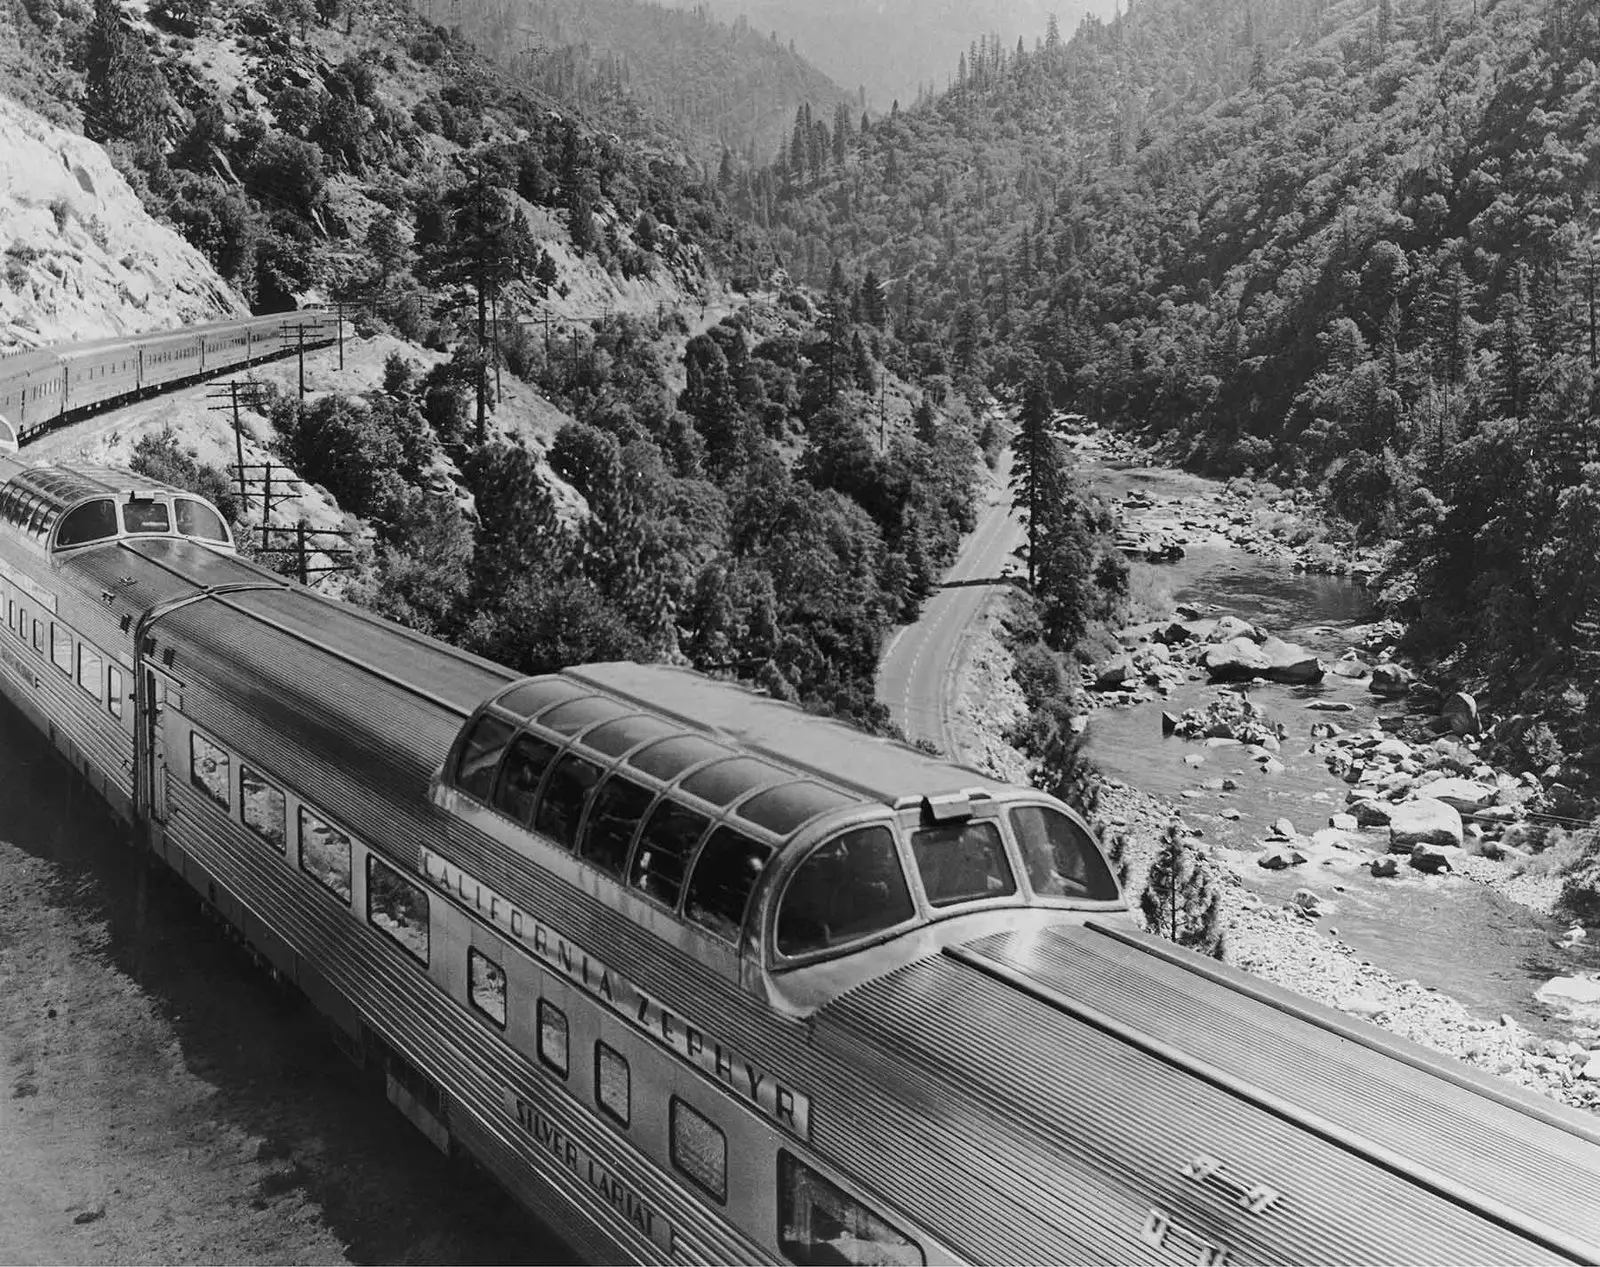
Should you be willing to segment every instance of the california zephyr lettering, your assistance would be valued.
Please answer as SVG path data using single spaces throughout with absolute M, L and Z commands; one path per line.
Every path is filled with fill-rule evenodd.
M 738 1051 L 710 1035 L 692 1019 L 678 1014 L 561 933 L 516 906 L 440 856 L 423 849 L 422 870 L 431 884 L 464 904 L 535 955 L 547 967 L 574 983 L 618 1016 L 758 1110 L 773 1123 L 801 1139 L 809 1139 L 809 1097 L 784 1084 Z

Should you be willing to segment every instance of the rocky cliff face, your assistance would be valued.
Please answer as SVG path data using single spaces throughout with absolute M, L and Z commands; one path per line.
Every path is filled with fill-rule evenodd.
M 59 128 L 7 97 L 0 94 L 0 352 L 66 341 L 133 333 L 247 313 L 243 300 L 215 274 L 206 259 L 172 230 L 153 221 L 100 146 Z

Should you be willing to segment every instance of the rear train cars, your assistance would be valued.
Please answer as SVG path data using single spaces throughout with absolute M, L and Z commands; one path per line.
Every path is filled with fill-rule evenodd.
M 0 458 L 0 686 L 174 870 L 329 1017 L 348 1052 L 381 1075 L 390 1097 L 441 1149 L 467 1151 L 586 1255 L 601 1260 L 911 1263 L 950 1261 L 1538 1261 L 1600 1258 L 1600 1139 L 1589 1118 L 1519 1095 L 1445 1059 L 1137 932 L 1097 845 L 1080 820 L 1054 801 L 682 669 L 622 664 L 582 666 L 532 680 L 313 593 L 236 557 L 202 501 L 117 471 L 22 467 Z
M 301 346 L 320 346 L 334 339 L 333 319 L 323 310 L 311 310 L 188 326 L 136 336 L 122 336 L 22 352 L 0 357 L 0 415 L 19 439 L 26 440 L 73 415 L 237 367 L 280 356 Z

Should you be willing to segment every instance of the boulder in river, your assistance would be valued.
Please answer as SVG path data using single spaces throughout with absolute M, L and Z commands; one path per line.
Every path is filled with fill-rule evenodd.
M 1132 660 L 1127 656 L 1118 656 L 1099 665 L 1095 671 L 1095 690 L 1116 690 L 1121 689 L 1135 680 L 1137 676 Z
M 1498 790 L 1486 784 L 1462 778 L 1447 777 L 1419 786 L 1416 795 L 1432 798 L 1451 806 L 1461 813 L 1473 813 L 1492 803 Z
M 1334 712 L 1346 713 L 1354 711 L 1354 704 L 1342 701 L 1315 700 L 1305 706 L 1311 711 Z
M 1477 734 L 1480 728 L 1476 700 L 1471 694 L 1464 692 L 1455 692 L 1445 698 L 1440 710 L 1440 716 L 1449 726 L 1453 733 L 1460 735 Z
M 1417 844 L 1449 845 L 1460 848 L 1463 838 L 1462 822 L 1457 809 L 1441 801 L 1421 796 L 1392 807 L 1389 821 L 1391 853 L 1410 853 Z
M 1257 858 L 1258 866 L 1270 870 L 1281 870 L 1306 863 L 1306 857 L 1291 845 L 1284 843 L 1269 849 Z
M 1243 638 L 1258 643 L 1263 636 L 1256 627 L 1236 616 L 1228 615 L 1216 620 L 1206 640 L 1212 642 L 1224 642 L 1239 638 Z
M 1398 860 L 1390 855 L 1375 858 L 1368 864 L 1371 875 L 1375 878 L 1387 878 L 1396 876 L 1398 872 Z
M 1374 666 L 1368 688 L 1370 692 L 1389 698 L 1401 698 L 1409 692 L 1413 679 L 1411 672 L 1402 666 L 1390 662 Z
M 1271 667 L 1271 661 L 1256 643 L 1245 637 L 1236 637 L 1207 648 L 1202 657 L 1202 665 L 1213 681 L 1246 681 L 1258 676 L 1266 676 Z
M 1271 681 L 1289 685 L 1308 685 L 1321 681 L 1325 674 L 1323 663 L 1315 654 L 1300 646 L 1275 637 L 1268 637 L 1260 644 L 1259 651 L 1268 658 L 1269 665 L 1266 675 Z
M 1292 901 L 1294 905 L 1309 916 L 1318 917 L 1323 914 L 1323 906 L 1320 897 L 1312 890 L 1308 888 L 1297 888 L 1292 896 Z
M 1413 846 L 1410 856 L 1410 865 L 1415 869 L 1430 874 L 1435 874 L 1441 871 L 1452 870 L 1451 848 L 1430 843 L 1422 842 Z
M 1337 676 L 1349 679 L 1358 679 L 1366 677 L 1370 672 L 1369 667 L 1358 659 L 1340 659 L 1332 664 L 1331 671 Z

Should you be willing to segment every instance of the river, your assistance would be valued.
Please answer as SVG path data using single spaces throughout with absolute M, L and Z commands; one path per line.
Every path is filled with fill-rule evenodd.
M 1268 900 L 1288 903 L 1297 887 L 1311 887 L 1330 907 L 1321 923 L 1366 959 L 1393 973 L 1445 991 L 1491 1019 L 1505 1013 L 1542 1035 L 1569 1037 L 1574 1025 L 1537 1001 L 1534 991 L 1554 977 L 1600 969 L 1600 947 L 1560 945 L 1564 926 L 1463 877 L 1426 876 L 1405 867 L 1396 879 L 1375 880 L 1347 854 L 1323 864 L 1270 872 L 1234 856 L 1245 884 Z M 1344 807 L 1346 789 L 1310 751 L 1309 726 L 1328 719 L 1347 729 L 1368 727 L 1382 714 L 1403 711 L 1367 691 L 1365 683 L 1329 675 L 1317 687 L 1253 686 L 1249 697 L 1290 730 L 1279 756 L 1287 768 L 1278 775 L 1263 774 L 1236 749 L 1206 749 L 1197 742 L 1162 736 L 1161 714 L 1205 706 L 1219 689 L 1203 681 L 1182 683 L 1165 701 L 1096 711 L 1087 729 L 1090 754 L 1108 775 L 1174 801 L 1210 841 L 1231 850 L 1254 852 L 1276 818 L 1286 817 L 1307 836 Z M 1177 563 L 1132 565 L 1143 584 L 1166 590 L 1172 600 L 1230 613 L 1313 650 L 1329 663 L 1351 646 L 1350 630 L 1374 619 L 1369 593 L 1354 580 L 1296 572 L 1288 561 L 1260 558 L 1214 537 L 1194 545 Z M 1176 470 L 1088 463 L 1081 470 L 1103 496 L 1114 501 L 1131 492 L 1197 507 L 1216 499 L 1218 484 Z M 1237 779 L 1238 791 L 1217 793 L 1201 788 L 1202 780 L 1220 776 Z M 1326 713 L 1306 709 L 1314 699 L 1348 702 L 1354 712 Z M 1195 753 L 1206 759 L 1198 769 L 1184 763 Z M 1229 807 L 1241 814 L 1236 822 L 1220 816 Z

